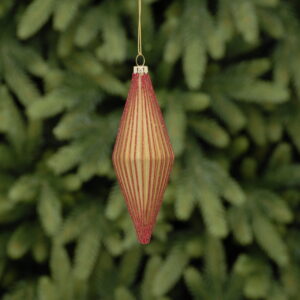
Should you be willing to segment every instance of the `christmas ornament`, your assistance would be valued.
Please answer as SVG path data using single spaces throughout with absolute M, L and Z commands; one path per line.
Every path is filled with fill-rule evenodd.
M 143 244 L 149 243 L 151 236 L 169 178 L 174 159 L 174 155 L 163 117 L 153 89 L 151 81 L 142 51 L 141 16 L 141 0 L 138 0 L 139 15 L 138 22 L 138 51 L 130 88 L 121 120 L 115 145 L 112 158 L 114 167 L 121 190 L 126 202 L 128 210 L 134 224 L 139 242 Z M 142 60 L 141 65 L 138 60 Z

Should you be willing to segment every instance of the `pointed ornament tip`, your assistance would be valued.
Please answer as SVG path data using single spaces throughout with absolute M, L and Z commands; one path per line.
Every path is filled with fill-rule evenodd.
M 140 243 L 144 245 L 149 244 L 151 239 L 153 228 L 153 226 L 149 225 L 140 225 L 136 224 L 136 231 L 137 237 Z

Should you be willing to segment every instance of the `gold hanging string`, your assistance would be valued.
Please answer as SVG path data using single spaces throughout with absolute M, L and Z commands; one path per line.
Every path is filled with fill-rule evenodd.
M 142 0 L 138 0 L 138 43 L 137 47 L 138 49 L 138 53 L 136 57 L 136 65 L 139 66 L 143 66 L 145 63 L 145 58 L 142 52 L 142 26 L 141 22 L 142 14 Z M 138 62 L 139 58 L 142 58 L 142 64 L 139 64 Z
M 142 55 L 142 38 L 141 21 L 141 0 L 138 0 L 138 54 L 141 55 Z

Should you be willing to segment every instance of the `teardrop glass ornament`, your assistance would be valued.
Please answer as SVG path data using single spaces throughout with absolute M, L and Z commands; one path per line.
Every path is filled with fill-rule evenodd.
M 152 85 L 147 66 L 135 66 L 129 92 L 120 124 L 112 158 L 114 167 L 121 190 L 126 202 L 128 210 L 134 224 L 139 242 L 143 244 L 149 243 L 156 220 L 157 215 L 161 206 L 165 190 L 168 182 L 174 159 L 174 154 L 167 131 L 165 123 Z

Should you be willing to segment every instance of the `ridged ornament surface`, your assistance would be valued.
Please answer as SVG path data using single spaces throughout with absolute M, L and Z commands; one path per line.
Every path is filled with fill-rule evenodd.
M 157 215 L 161 206 L 165 190 L 168 182 L 174 159 L 174 154 L 160 108 L 155 95 L 150 77 L 147 73 L 133 73 L 130 89 L 121 120 L 112 158 L 114 167 L 121 190 L 126 202 L 128 210 L 134 224 L 139 242 L 143 244 L 149 243 L 156 220 Z

